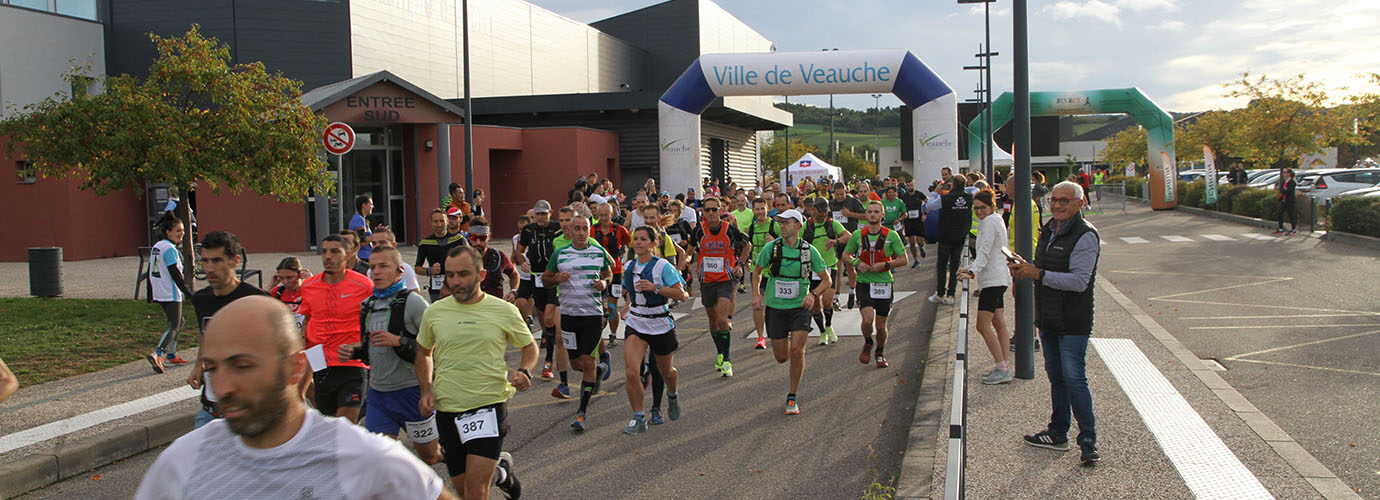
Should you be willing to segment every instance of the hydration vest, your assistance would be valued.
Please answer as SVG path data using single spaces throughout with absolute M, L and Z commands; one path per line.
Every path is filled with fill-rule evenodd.
M 869 245 L 867 239 L 869 235 L 868 227 L 864 226 L 861 231 L 859 243 L 858 257 L 863 264 L 874 264 L 879 263 L 888 262 L 892 259 L 886 255 L 885 249 L 885 245 L 890 233 L 890 229 L 884 226 L 882 228 L 876 239 L 874 244 Z
M 769 260 L 771 275 L 778 278 L 803 279 L 807 277 L 810 272 L 810 252 L 811 244 L 802 240 L 798 242 L 796 247 L 800 253 L 798 259 L 800 263 L 800 276 L 791 277 L 782 275 L 781 270 L 781 263 L 783 259 L 783 255 L 784 239 L 774 240 Z
M 704 282 L 719 282 L 731 280 L 730 270 L 736 266 L 736 253 L 734 252 L 732 240 L 729 236 L 730 226 L 727 222 L 720 221 L 720 232 L 716 233 L 711 230 L 707 222 L 700 225 L 703 236 L 699 241 L 698 256 L 700 271 Z M 706 257 L 723 259 L 722 271 L 709 272 L 704 269 L 704 261 Z
M 371 296 L 362 303 L 360 309 L 360 320 L 361 346 L 356 348 L 354 357 L 360 359 L 366 364 L 370 364 L 369 356 L 370 334 L 366 324 L 367 318 L 372 311 L 374 303 L 379 300 L 389 300 L 388 332 L 401 336 L 400 345 L 392 348 L 395 354 L 404 361 L 408 363 L 414 363 L 418 345 L 416 339 L 418 333 L 407 331 L 405 320 L 407 300 L 412 291 L 404 289 L 389 299 L 381 299 Z
M 653 308 L 663 306 L 669 302 L 668 298 L 654 291 L 636 291 L 634 287 L 637 279 L 645 280 L 655 283 L 655 272 L 659 263 L 664 262 L 669 265 L 668 261 L 655 256 L 635 275 L 631 273 L 625 273 L 623 279 L 623 288 L 630 292 L 633 307 L 642 307 Z M 670 312 L 666 311 L 654 314 L 642 314 L 630 310 L 631 314 L 646 318 L 668 317 Z M 628 264 L 635 267 L 639 262 L 633 261 Z

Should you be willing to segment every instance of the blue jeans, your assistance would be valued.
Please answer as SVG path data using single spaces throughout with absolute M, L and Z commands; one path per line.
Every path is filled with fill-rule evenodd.
M 1057 436 L 1067 436 L 1071 425 L 1070 410 L 1078 422 L 1079 432 L 1076 442 L 1081 446 L 1096 444 L 1095 420 L 1092 404 L 1092 399 L 1086 377 L 1086 353 L 1089 339 L 1089 335 L 1056 335 L 1041 330 L 1040 335 L 1044 347 L 1043 352 L 1046 373 L 1050 381 L 1052 410 L 1047 432 Z
M 215 417 L 204 408 L 203 408 L 197 413 L 194 428 L 194 429 L 198 429 L 217 418 Z

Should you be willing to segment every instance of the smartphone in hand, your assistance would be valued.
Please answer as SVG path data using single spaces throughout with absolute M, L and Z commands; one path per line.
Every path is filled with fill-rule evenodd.
M 1014 263 L 1019 262 L 1019 259 L 1010 249 L 1002 247 L 1001 251 L 1005 257 L 1008 263 Z

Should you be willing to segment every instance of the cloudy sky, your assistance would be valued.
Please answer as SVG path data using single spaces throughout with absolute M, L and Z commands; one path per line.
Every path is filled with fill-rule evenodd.
M 1239 78 L 1243 72 L 1280 78 L 1301 74 L 1333 88 L 1363 88 L 1359 74 L 1380 71 L 1380 0 L 1029 0 L 1030 84 L 1035 91 L 1138 87 L 1167 110 L 1186 112 L 1239 107 L 1243 102 L 1223 98 L 1223 84 Z M 970 98 L 977 84 L 977 72 L 961 70 L 963 65 L 974 65 L 983 34 L 982 5 L 958 5 L 955 0 L 715 0 L 718 4 L 772 41 L 779 51 L 817 50 L 826 47 L 845 49 L 904 48 L 916 54 L 958 91 L 961 99 Z M 1000 0 L 992 5 L 992 39 L 995 49 L 993 85 L 999 93 L 1012 87 L 1012 1 Z M 577 21 L 591 22 L 660 2 L 656 0 L 527 0 Z M 836 96 L 836 105 L 858 108 L 873 106 L 870 96 Z M 824 105 L 828 98 L 812 97 L 791 100 Z M 888 95 L 882 105 L 899 105 L 899 101 Z

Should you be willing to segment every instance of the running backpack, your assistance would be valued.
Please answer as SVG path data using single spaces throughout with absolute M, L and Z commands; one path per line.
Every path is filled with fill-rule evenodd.
M 630 291 L 634 300 L 633 305 L 641 307 L 656 307 L 664 305 L 670 300 L 666 297 L 654 291 L 642 292 L 636 291 L 634 287 L 635 282 L 633 273 L 625 273 L 624 280 L 624 289 Z M 635 277 L 655 283 L 654 272 L 657 267 L 658 262 L 665 260 L 654 256 Z M 638 304 L 637 297 L 641 297 L 641 303 Z M 631 265 L 638 265 L 634 261 Z
M 816 237 L 816 227 L 812 219 L 806 223 L 804 233 L 809 236 L 803 239 L 812 244 Z M 837 236 L 835 225 L 833 220 L 828 220 L 822 225 L 824 225 L 828 239 L 835 239 Z
M 371 296 L 362 303 L 360 309 L 360 324 L 361 346 L 356 348 L 350 358 L 362 360 L 365 364 L 370 364 L 368 346 L 372 345 L 369 338 L 370 334 L 366 324 L 368 314 L 372 311 L 375 300 L 389 300 L 389 314 L 387 331 L 400 336 L 400 345 L 392 348 L 394 353 L 405 362 L 414 364 L 418 345 L 416 341 L 417 333 L 408 331 L 405 322 L 407 300 L 412 291 L 404 289 L 389 299 L 381 299 Z
M 810 252 L 811 244 L 799 240 L 796 249 L 800 251 L 798 259 L 800 263 L 800 276 L 790 277 L 781 274 L 781 265 L 783 258 L 783 240 L 774 240 L 770 256 L 770 268 L 772 276 L 780 278 L 788 278 L 801 279 L 805 278 L 810 270 Z
M 888 262 L 892 259 L 886 255 L 884 248 L 890 232 L 889 228 L 883 226 L 874 244 L 869 245 L 867 241 L 868 233 L 868 227 L 864 226 L 861 231 L 858 257 L 861 262 L 865 264 L 872 264 L 884 262 Z

